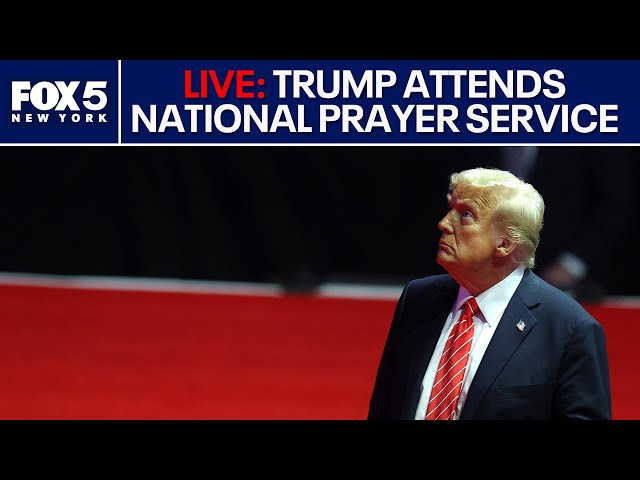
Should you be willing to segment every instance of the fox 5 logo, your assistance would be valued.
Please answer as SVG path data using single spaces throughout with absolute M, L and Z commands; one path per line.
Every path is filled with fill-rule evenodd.
M 106 113 L 99 113 L 108 104 L 108 97 L 106 91 L 108 81 L 66 81 L 40 81 L 33 84 L 29 81 L 11 81 L 11 88 L 12 122 L 17 123 L 24 122 L 29 123 L 33 122 L 44 123 L 52 121 L 64 122 L 69 120 L 74 123 L 106 123 Z M 20 113 L 24 111 L 24 117 Z M 54 114 L 51 118 L 49 114 Z
M 30 81 L 12 81 L 12 111 L 21 111 L 23 103 L 27 102 L 39 111 L 63 111 L 67 109 L 74 111 L 81 110 L 75 96 L 81 81 L 72 81 L 68 83 L 61 81 L 50 82 L 44 81 L 39 82 L 32 86 Z M 96 111 L 102 110 L 107 105 L 108 99 L 105 90 L 107 86 L 107 81 L 86 81 L 82 93 L 82 104 L 87 110 Z

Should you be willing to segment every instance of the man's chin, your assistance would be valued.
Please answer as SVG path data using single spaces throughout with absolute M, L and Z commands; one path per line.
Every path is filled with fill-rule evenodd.
M 440 265 L 446 268 L 447 266 L 452 264 L 453 260 L 453 258 L 447 253 L 442 250 L 439 250 L 436 256 L 436 262 Z

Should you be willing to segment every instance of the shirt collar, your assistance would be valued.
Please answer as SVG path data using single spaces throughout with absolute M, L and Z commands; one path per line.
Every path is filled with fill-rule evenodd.
M 510 300 L 522 279 L 526 268 L 521 264 L 505 278 L 496 284 L 475 297 L 481 312 L 477 317 L 485 321 L 491 328 L 500 319 Z M 458 296 L 452 312 L 455 315 L 462 307 L 467 300 L 472 296 L 465 287 L 460 286 Z

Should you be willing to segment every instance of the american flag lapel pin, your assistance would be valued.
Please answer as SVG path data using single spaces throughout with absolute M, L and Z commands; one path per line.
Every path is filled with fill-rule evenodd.
M 521 319 L 516 325 L 517 328 L 522 332 L 524 329 L 526 325 Z

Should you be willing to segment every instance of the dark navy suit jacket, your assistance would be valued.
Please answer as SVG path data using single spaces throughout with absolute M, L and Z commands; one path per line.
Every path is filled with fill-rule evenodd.
M 510 301 L 475 374 L 460 419 L 515 419 L 611 419 L 610 379 L 605 337 L 602 327 L 580 304 L 527 269 L 521 282 Z M 418 403 L 423 377 L 447 317 L 457 297 L 459 286 L 448 274 L 413 280 L 406 285 L 397 304 L 379 366 L 370 402 L 368 420 L 386 419 L 413 420 Z M 525 324 L 523 331 L 516 327 L 520 320 Z

